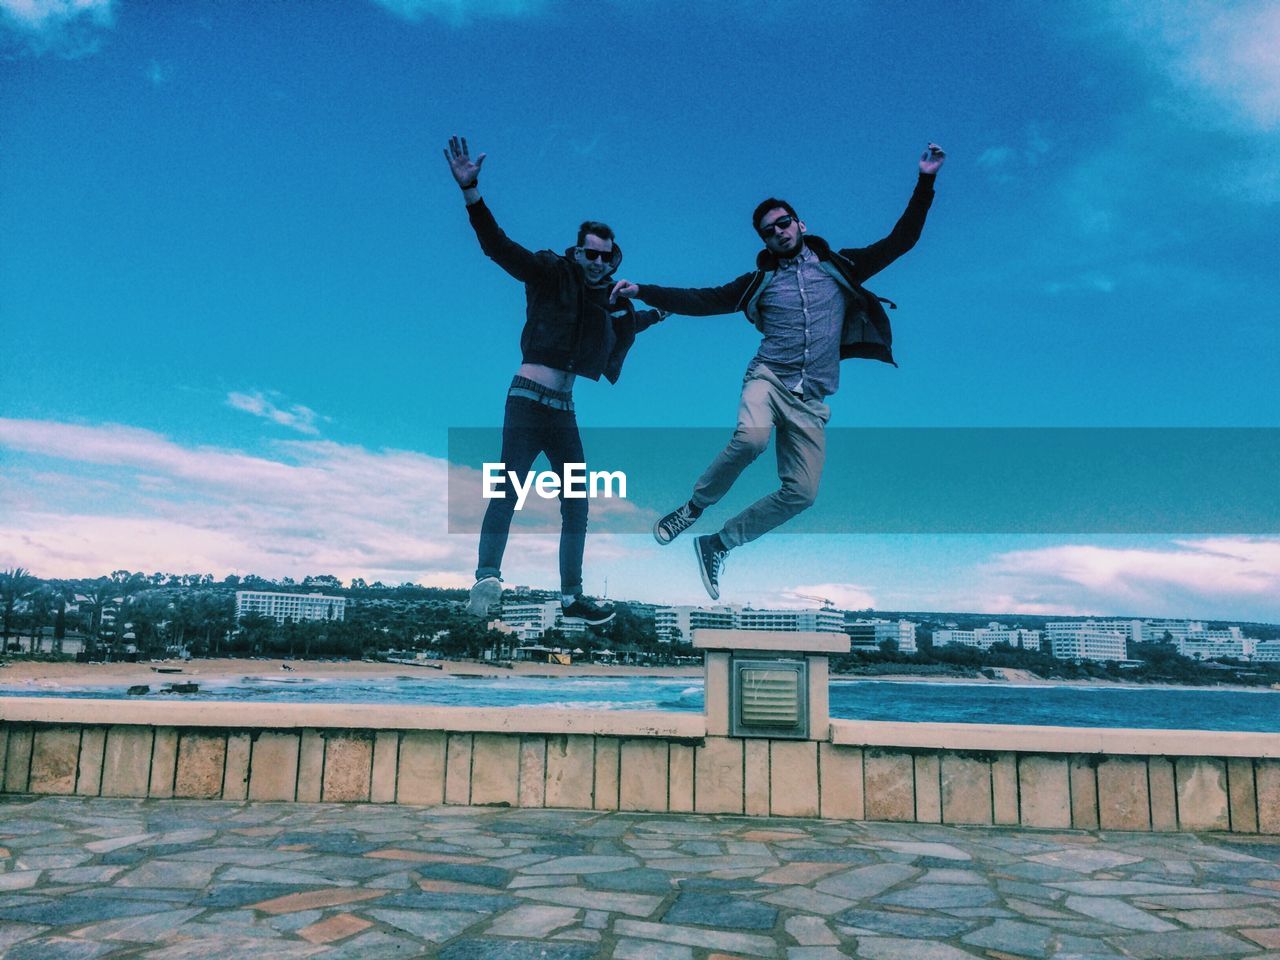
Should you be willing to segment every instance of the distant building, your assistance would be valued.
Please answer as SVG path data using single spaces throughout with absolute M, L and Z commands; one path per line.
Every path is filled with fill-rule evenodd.
M 575 619 L 565 620 L 562 615 L 562 602 L 558 599 L 554 600 L 506 602 L 502 604 L 501 623 L 511 628 L 522 642 L 540 639 L 550 630 L 557 629 L 568 636 L 585 634 L 586 626 L 583 621 Z
M 1280 640 L 1269 640 L 1267 641 L 1256 641 L 1252 657 L 1252 661 L 1260 663 L 1280 663 Z
M 1148 643 L 1155 642 L 1172 642 L 1177 643 L 1185 639 L 1190 631 L 1203 629 L 1202 623 L 1185 620 L 1156 619 L 1141 621 L 1141 640 Z
M 1108 661 L 1123 661 L 1127 659 L 1127 643 L 1132 633 L 1132 624 L 1139 624 L 1140 637 L 1140 621 L 1086 621 L 1051 622 L 1046 624 L 1045 633 L 1052 655 L 1060 659 Z
M 246 590 L 236 592 L 235 617 L 238 622 L 245 615 L 258 614 L 275 619 L 277 623 L 284 623 L 287 619 L 296 622 L 326 620 L 341 621 L 345 619 L 346 598 L 325 595 L 318 593 L 305 594 Z
M 1248 659 L 1253 657 L 1258 643 L 1256 639 L 1243 636 L 1241 628 L 1234 626 L 1223 629 L 1206 629 L 1197 624 L 1197 629 L 1191 629 L 1178 640 L 1178 652 L 1184 656 L 1196 659 L 1218 659 L 1223 658 Z
M 1041 631 L 1007 627 L 997 622 L 990 622 L 987 627 L 968 630 L 949 629 L 936 631 L 933 635 L 933 643 L 935 647 L 953 644 L 968 646 L 983 650 L 989 650 L 991 646 L 997 643 L 1005 643 L 1014 648 L 1039 651 L 1041 647 Z
M 702 628 L 719 629 L 734 629 L 736 622 L 736 608 L 729 606 L 702 607 L 685 605 L 679 606 L 656 607 L 654 615 L 655 631 L 660 641 L 668 643 L 675 639 L 688 644 L 691 640 L 693 630 Z
M 838 633 L 843 631 L 844 617 L 842 612 L 830 608 L 784 609 L 761 609 L 743 608 L 738 615 L 738 629 L 764 631 L 805 632 L 817 632 Z
M 1115 619 L 1090 621 L 1100 630 L 1104 632 L 1119 634 L 1125 637 L 1126 642 L 1143 642 L 1146 635 L 1145 621 L 1130 619 Z
M 653 621 L 658 606 L 654 604 L 634 601 L 626 601 L 625 605 L 630 612 L 637 618 L 643 620 Z
M 657 607 L 654 614 L 655 629 L 660 640 L 667 643 L 677 636 L 684 642 L 691 641 L 693 629 L 731 629 L 757 631 L 809 632 L 841 632 L 843 625 L 843 612 L 828 608 L 759 609 L 732 604 L 708 607 L 692 606 Z
M 898 651 L 904 653 L 913 653 L 917 651 L 916 633 L 918 624 L 904 619 L 893 621 L 876 618 L 862 618 L 843 624 L 843 629 L 850 637 L 851 650 L 879 650 L 885 641 L 896 642 Z

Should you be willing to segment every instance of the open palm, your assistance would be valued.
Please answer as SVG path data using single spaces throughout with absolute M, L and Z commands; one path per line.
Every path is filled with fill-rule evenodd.
M 453 175 L 459 186 L 463 186 L 474 183 L 477 179 L 486 154 L 481 154 L 473 161 L 470 156 L 466 139 L 455 136 L 450 139 L 448 147 L 444 151 L 445 158 L 449 164 Z

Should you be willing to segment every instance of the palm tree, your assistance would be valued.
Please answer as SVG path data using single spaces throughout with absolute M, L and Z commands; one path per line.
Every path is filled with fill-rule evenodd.
M 0 616 L 3 620 L 1 652 L 7 651 L 14 612 L 18 601 L 25 598 L 39 585 L 39 581 L 24 568 L 16 567 L 0 573 Z
M 45 626 L 52 623 L 54 617 L 56 590 L 50 586 L 41 584 L 29 593 L 29 653 L 34 654 L 43 653 L 43 630 Z
M 250 655 L 260 654 L 268 645 L 278 630 L 278 626 L 274 618 L 258 613 L 248 613 L 241 617 L 239 623 L 238 646 L 239 650 Z
M 172 616 L 170 600 L 159 591 L 145 591 L 130 598 L 127 607 L 128 618 L 134 634 L 134 641 L 140 655 L 147 658 L 154 658 L 163 654 L 165 646 L 164 630 L 170 623 Z
M 54 630 L 52 644 L 52 652 L 56 655 L 62 655 L 66 628 L 66 610 L 68 602 L 74 603 L 76 592 L 73 584 L 65 580 L 55 580 L 49 582 L 48 587 L 51 593 L 54 610 Z
M 210 591 L 199 596 L 197 603 L 197 622 L 196 627 L 203 637 L 203 649 L 210 655 L 219 655 L 223 653 L 224 642 L 234 625 L 234 605 L 231 595 Z
M 90 618 L 86 650 L 92 655 L 101 643 L 106 612 L 116 600 L 121 600 L 120 607 L 146 580 L 139 574 L 134 574 L 124 570 L 113 571 L 111 577 L 100 577 L 88 584 L 86 604 L 89 608 Z M 117 634 L 124 625 L 120 622 L 117 626 Z

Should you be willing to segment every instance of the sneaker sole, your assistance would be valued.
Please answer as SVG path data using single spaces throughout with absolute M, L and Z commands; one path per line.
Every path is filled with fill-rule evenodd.
M 701 552 L 699 545 L 699 538 L 695 538 L 693 544 L 696 560 L 704 587 L 712 599 L 719 600 L 719 593 L 717 588 L 713 586 L 707 574 L 706 566 L 703 562 Z
M 602 619 L 597 620 L 593 620 L 583 617 L 561 617 L 565 621 L 576 621 L 585 623 L 592 626 L 598 626 L 609 622 L 615 618 L 616 612 Z
M 473 588 L 468 604 L 467 611 L 469 615 L 479 618 L 484 618 L 490 615 L 494 605 L 500 601 L 502 589 L 500 582 L 496 582 L 491 585 L 485 585 L 479 588 Z
M 671 543 L 674 538 L 664 539 L 660 530 L 660 526 L 664 518 L 660 518 L 655 523 L 652 529 L 653 535 L 656 541 L 661 545 L 667 545 Z

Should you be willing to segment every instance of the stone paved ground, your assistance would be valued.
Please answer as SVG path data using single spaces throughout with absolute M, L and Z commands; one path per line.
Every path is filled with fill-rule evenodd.
M 8 797 L 0 800 L 0 955 L 10 960 L 107 957 L 185 958 L 400 957 L 514 960 L 720 960 L 740 958 L 956 960 L 972 957 L 1280 958 L 1280 838 L 1034 831 L 1018 829 L 566 811 Z

